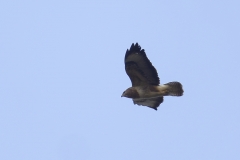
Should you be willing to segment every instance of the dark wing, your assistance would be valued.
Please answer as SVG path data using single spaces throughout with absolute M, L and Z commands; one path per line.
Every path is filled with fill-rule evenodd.
M 142 98 L 137 99 L 133 99 L 133 103 L 139 105 L 146 106 L 154 109 L 157 110 L 157 108 L 163 101 L 163 97 L 154 97 L 156 98 L 140 99 Z
M 131 45 L 130 50 L 127 50 L 125 56 L 125 68 L 126 72 L 131 80 L 132 84 L 132 86 L 151 85 L 159 85 L 160 81 L 156 70 L 152 64 L 147 57 L 145 52 L 136 42 L 135 46 L 134 44 Z

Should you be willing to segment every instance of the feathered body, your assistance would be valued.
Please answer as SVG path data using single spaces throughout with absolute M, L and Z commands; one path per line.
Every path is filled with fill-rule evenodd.
M 183 95 L 183 91 L 181 83 L 177 82 L 170 82 L 166 84 L 162 85 L 160 85 L 160 80 L 159 78 L 156 70 L 152 64 L 147 57 L 145 52 L 137 43 L 131 45 L 130 50 L 127 50 L 125 56 L 124 63 L 125 61 L 125 69 L 132 83 L 132 87 L 128 88 L 127 90 L 123 92 L 122 97 L 132 98 L 134 103 L 140 105 L 149 107 L 154 109 L 157 110 L 157 108 L 163 101 L 163 96 L 181 96 Z

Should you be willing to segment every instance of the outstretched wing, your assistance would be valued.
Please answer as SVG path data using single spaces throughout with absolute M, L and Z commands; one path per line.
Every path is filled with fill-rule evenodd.
M 136 42 L 135 46 L 134 44 L 131 45 L 130 50 L 127 50 L 125 56 L 125 68 L 126 72 L 131 80 L 132 84 L 132 86 L 153 85 L 159 85 L 160 81 L 156 70 L 152 64 L 147 57 L 145 52 Z
M 141 99 L 142 98 L 134 99 L 133 98 L 133 103 L 138 105 L 145 106 L 149 107 L 155 110 L 157 110 L 157 108 L 163 101 L 163 97 L 154 97 L 156 98 Z

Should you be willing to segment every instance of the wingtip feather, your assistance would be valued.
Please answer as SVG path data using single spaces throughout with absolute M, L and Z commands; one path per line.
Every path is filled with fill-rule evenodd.
M 129 54 L 133 52 L 137 52 L 145 56 L 146 56 L 145 51 L 145 50 L 141 48 L 141 47 L 138 43 L 137 41 L 135 44 L 133 42 L 129 50 L 127 50 L 126 54 Z

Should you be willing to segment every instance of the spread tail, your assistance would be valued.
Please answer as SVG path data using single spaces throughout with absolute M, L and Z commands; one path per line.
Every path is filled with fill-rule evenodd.
M 177 82 L 170 82 L 165 84 L 163 84 L 167 86 L 168 94 L 168 95 L 173 96 L 182 96 L 184 91 L 183 91 L 181 83 Z

